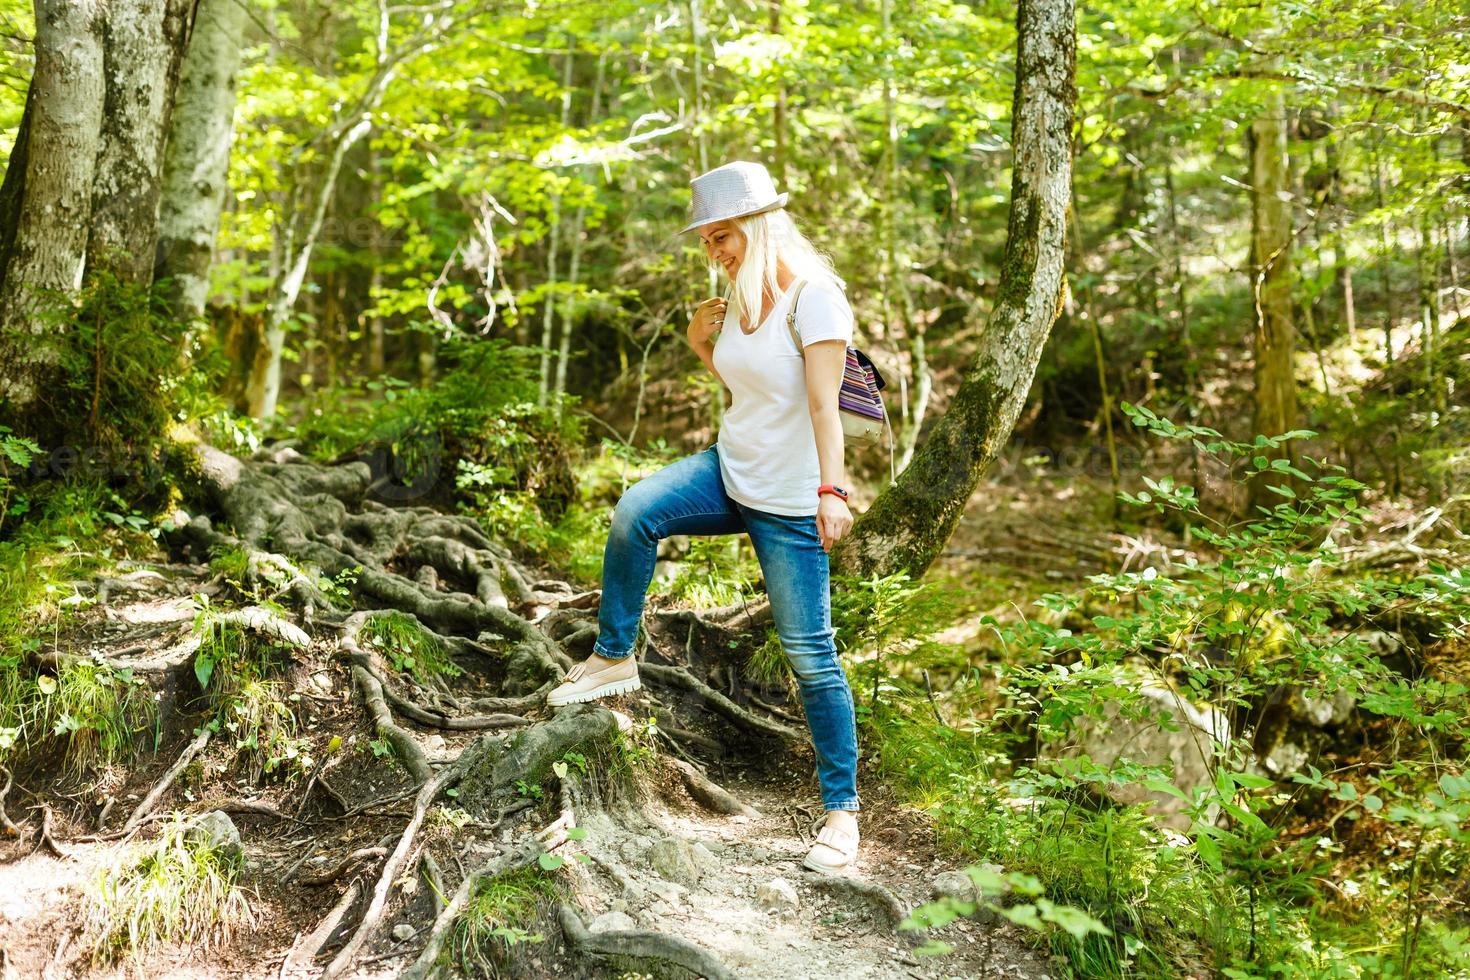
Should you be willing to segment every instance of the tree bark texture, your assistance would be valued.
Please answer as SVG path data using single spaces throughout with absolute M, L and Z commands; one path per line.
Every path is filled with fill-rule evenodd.
M 103 33 L 106 86 L 93 196 L 88 257 L 88 270 L 109 269 L 123 281 L 147 284 L 153 281 L 165 145 L 182 60 L 189 33 L 195 0 L 111 0 L 106 9 Z
M 948 409 L 895 485 L 883 492 L 834 551 L 836 570 L 867 577 L 905 571 L 918 578 L 937 557 L 952 534 L 981 476 L 1004 448 L 1027 397 L 1044 344 L 1058 314 L 1065 261 L 1065 237 L 1072 168 L 1072 134 L 1075 104 L 1075 12 L 1072 0 L 1021 0 L 1018 10 L 1017 78 L 1014 92 L 1012 197 L 998 294 L 981 345 Z
M 0 287 L 0 401 L 8 402 L 8 413 L 21 418 L 33 408 L 59 358 L 58 321 L 45 315 L 48 291 L 74 293 L 80 286 L 91 214 L 93 184 L 103 106 L 104 74 L 102 35 L 98 12 L 89 4 L 52 0 L 38 0 L 36 7 L 35 65 L 23 127 L 27 132 L 26 152 L 10 162 L 25 169 L 11 246 Z
M 1254 372 L 1255 394 L 1254 433 L 1273 437 L 1296 428 L 1297 402 L 1293 363 L 1295 335 L 1292 301 L 1292 268 L 1291 247 L 1293 234 L 1284 95 L 1278 89 L 1271 97 L 1264 112 L 1252 122 L 1249 132 L 1251 200 L 1252 206 L 1251 282 L 1254 310 Z M 1251 482 L 1251 502 L 1269 506 L 1281 500 L 1264 489 L 1266 480 L 1278 481 L 1280 473 Z M 1263 455 L 1291 458 L 1290 445 L 1281 450 Z
M 245 22 L 245 6 L 237 0 L 202 0 L 179 80 L 165 160 L 156 262 L 159 276 L 169 278 L 173 308 L 179 317 L 192 320 L 202 314 L 208 295 L 209 271 L 226 190 L 240 46 Z

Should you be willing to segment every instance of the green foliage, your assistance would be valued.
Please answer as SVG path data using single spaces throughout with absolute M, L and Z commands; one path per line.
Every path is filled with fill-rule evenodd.
M 995 716 L 1001 724 L 1023 717 L 1043 742 L 1070 738 L 1077 724 L 1111 706 L 1125 719 L 1146 711 L 1146 701 L 1121 670 L 1144 654 L 1188 697 L 1249 711 L 1282 685 L 1322 699 L 1343 692 L 1402 731 L 1401 758 L 1415 741 L 1435 756 L 1465 742 L 1464 714 L 1445 709 L 1463 690 L 1431 678 L 1409 679 L 1393 673 L 1351 624 L 1387 612 L 1416 615 L 1446 637 L 1470 622 L 1470 578 L 1444 568 L 1410 579 L 1334 574 L 1341 561 L 1334 539 L 1361 517 L 1353 494 L 1362 486 L 1310 458 L 1301 467 L 1268 455 L 1305 432 L 1235 444 L 1209 428 L 1174 423 L 1125 403 L 1136 424 L 1162 437 L 1190 441 L 1198 452 L 1238 459 L 1243 481 L 1272 474 L 1280 503 L 1233 522 L 1202 514 L 1192 487 L 1144 477 L 1147 489 L 1119 496 L 1138 507 L 1186 513 L 1219 557 L 1208 565 L 1191 559 L 1166 575 L 1154 571 L 1094 575 L 1078 593 L 1044 595 L 1037 603 L 1044 615 L 1008 626 L 989 620 L 1014 655 L 1002 678 L 1008 706 Z M 1040 880 L 1048 895 L 1074 904 L 1112 926 L 1113 937 L 1089 936 L 1056 943 L 1080 974 L 1117 977 L 1136 970 L 1168 976 L 1178 967 L 1166 945 L 1171 933 L 1194 937 L 1221 970 L 1312 977 L 1325 957 L 1368 968 L 1347 946 L 1330 953 L 1330 926 L 1312 914 L 1325 868 L 1315 845 L 1282 834 L 1291 811 L 1271 780 L 1248 768 L 1254 753 L 1271 750 L 1262 733 L 1246 730 L 1219 751 L 1226 764 L 1188 800 L 1192 839 L 1167 837 L 1133 808 L 1098 808 L 1081 802 L 1129 783 L 1181 795 L 1162 774 L 1124 760 L 1106 768 L 1083 760 L 1018 772 L 1012 795 L 1034 802 L 1022 809 L 994 808 L 982 832 L 990 850 L 1009 855 Z M 1423 784 L 1400 773 L 1395 783 L 1411 802 L 1395 812 L 1454 813 L 1443 793 L 1431 804 Z M 1351 807 L 1363 800 L 1359 822 L 1386 819 L 1385 794 L 1333 783 Z M 1409 976 L 1418 940 L 1404 939 L 1399 955 L 1383 957 L 1380 966 Z M 1458 844 L 1453 831 L 1430 848 L 1436 855 Z M 1318 935 L 1312 955 L 1301 952 L 1303 931 Z M 1088 628 L 1080 631 L 1059 624 L 1081 614 Z M 1429 888 L 1425 878 L 1412 875 L 1411 892 Z
M 252 783 L 271 775 L 291 780 L 314 767 L 307 740 L 297 736 L 298 721 L 291 705 L 300 699 L 278 675 L 286 659 L 283 648 L 259 638 L 235 624 L 216 618 L 206 602 L 196 616 L 195 629 L 201 638 L 194 662 L 195 677 L 208 696 L 214 713 L 208 724 L 232 739 L 236 760 Z
M 36 657 L 45 648 L 57 649 L 62 629 L 93 600 L 76 589 L 75 581 L 111 569 L 120 560 L 153 553 L 153 544 L 142 516 L 128 509 L 115 492 L 97 484 L 78 482 L 39 487 L 26 494 L 24 520 L 10 525 L 7 538 L 0 540 L 0 764 L 7 764 L 12 753 L 39 749 L 58 739 L 64 745 L 63 767 L 74 781 L 105 767 L 131 758 L 140 742 L 139 734 L 154 725 L 155 705 L 139 679 L 84 657 L 63 658 L 54 669 L 39 666 Z
M 0 406 L 0 419 L 46 448 L 63 452 L 67 465 L 104 468 L 88 476 L 117 478 L 127 483 L 127 497 L 151 494 L 161 498 L 163 486 L 153 479 L 161 470 L 161 455 L 180 407 L 178 393 L 184 372 L 178 356 L 184 329 L 169 313 L 164 288 L 122 281 L 106 270 L 91 269 L 77 296 L 48 295 L 38 314 L 55 346 L 57 376 L 42 383 L 37 405 L 22 418 L 14 418 Z
M 394 670 L 411 674 L 419 683 L 424 684 L 435 678 L 445 676 L 458 676 L 462 671 L 449 658 L 442 641 L 433 632 L 428 630 L 412 615 L 394 611 L 372 616 L 363 627 L 363 636 L 381 651 Z
M 942 624 L 953 619 L 957 597 L 929 583 L 913 581 L 907 572 L 865 579 L 849 576 L 836 576 L 833 584 L 832 615 L 838 647 L 852 656 L 862 653 L 869 654 L 866 666 L 870 696 L 866 705 L 857 705 L 860 713 L 873 711 L 885 682 L 889 691 L 899 691 L 889 680 L 906 668 L 923 667 L 923 661 L 936 652 L 930 639 Z M 941 659 L 950 650 L 940 647 Z
M 731 605 L 753 597 L 755 583 L 760 579 L 760 568 L 749 540 L 741 536 L 691 536 L 686 554 L 677 561 L 677 570 L 665 583 L 655 582 L 650 591 L 654 595 L 661 595 L 702 608 Z
M 528 927 L 545 908 L 563 895 L 564 890 L 555 877 L 533 868 L 513 871 L 482 882 L 455 921 L 449 944 L 450 956 L 461 969 L 478 971 L 484 975 L 497 975 L 506 964 L 507 958 L 518 945 L 543 943 L 546 937 L 539 931 Z
M 244 892 L 236 882 L 240 869 L 230 855 L 211 847 L 201 834 L 189 834 L 193 821 L 177 813 L 146 846 L 125 851 L 123 861 L 102 870 L 85 895 L 83 917 L 86 943 L 94 963 L 105 964 L 127 959 L 139 965 L 151 954 L 169 945 L 187 945 L 203 949 L 226 944 L 238 929 L 254 927 L 254 918 Z

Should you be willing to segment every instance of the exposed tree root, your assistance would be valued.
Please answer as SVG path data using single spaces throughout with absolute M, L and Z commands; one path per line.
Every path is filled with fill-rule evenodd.
M 492 751 L 492 745 L 487 736 L 482 736 L 464 750 L 456 762 L 423 786 L 416 798 L 413 814 L 396 847 L 385 863 L 366 912 L 353 935 L 322 974 L 323 980 L 332 980 L 350 969 L 360 950 L 382 918 L 392 884 L 399 876 L 415 843 L 415 839 L 429 808 L 443 791 L 461 778 L 480 757 Z
M 320 886 L 332 883 L 338 880 L 360 862 L 368 859 L 385 857 L 388 852 L 386 847 L 376 846 L 356 850 L 345 857 L 332 868 L 312 875 L 303 875 L 300 880 L 303 885 L 312 886 Z
M 0 825 L 8 836 L 19 837 L 22 831 L 20 827 L 11 821 L 5 810 L 4 803 L 13 784 L 13 774 L 5 768 L 5 785 L 0 791 Z
M 760 716 L 735 703 L 697 678 L 688 669 L 644 662 L 639 663 L 640 674 L 659 683 L 678 688 L 698 696 L 713 710 L 729 720 L 758 733 L 790 741 L 800 740 L 804 735 L 793 728 Z
M 570 946 L 579 953 L 596 957 L 615 956 L 675 965 L 710 980 L 735 980 L 736 976 L 709 950 L 681 938 L 644 930 L 589 932 L 577 911 L 567 904 L 557 903 L 558 919 Z
M 387 703 L 401 714 L 419 723 L 447 730 L 468 731 L 508 728 L 531 724 L 530 720 L 518 715 L 503 712 L 485 715 L 450 716 L 409 700 L 396 692 L 389 681 L 373 666 L 371 656 L 363 652 L 351 654 L 351 660 L 355 667 L 367 672 L 378 684 Z
M 363 890 L 362 884 L 355 879 L 343 895 L 311 933 L 297 941 L 287 955 L 281 969 L 282 976 L 291 971 L 304 971 L 310 966 L 315 955 L 323 948 L 340 925 L 347 913 L 359 899 Z
M 195 738 L 183 751 L 174 763 L 153 786 L 130 816 L 121 829 L 122 834 L 131 833 L 146 818 L 183 771 L 205 747 L 213 734 L 208 725 L 201 727 Z
M 543 851 L 551 848 L 543 847 L 539 834 L 537 839 L 525 842 L 496 858 L 480 870 L 465 877 L 449 901 L 439 913 L 430 932 L 427 943 L 416 960 L 399 975 L 399 980 L 424 980 L 433 975 L 440 955 L 457 918 L 481 884 L 505 873 L 533 865 Z
M 893 929 L 910 938 L 918 938 L 920 930 L 898 930 L 899 923 L 908 915 L 908 911 L 894 894 L 884 886 L 875 882 L 838 875 L 816 873 L 803 879 L 815 888 L 833 894 L 857 899 L 865 904 L 879 916 L 887 928 Z
M 393 721 L 392 715 L 385 701 L 382 687 L 374 675 L 360 666 L 354 666 L 352 672 L 355 683 L 361 693 L 378 735 L 389 740 L 393 745 L 398 759 L 418 784 L 423 785 L 433 778 L 432 768 L 423 750 L 411 734 Z
M 733 815 L 742 814 L 753 817 L 759 816 L 758 812 L 709 779 L 692 764 L 678 759 L 671 759 L 671 764 L 678 770 L 692 798 L 714 812 Z

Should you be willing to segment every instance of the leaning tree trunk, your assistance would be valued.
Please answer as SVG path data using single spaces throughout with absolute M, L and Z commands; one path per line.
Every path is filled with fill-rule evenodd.
M 1291 246 L 1293 234 L 1284 97 L 1277 89 L 1263 114 L 1252 123 L 1249 132 L 1252 217 L 1251 282 L 1255 313 L 1254 326 L 1255 433 L 1276 437 L 1295 428 L 1297 416 L 1296 384 L 1293 369 L 1295 328 L 1293 319 Z M 1270 507 L 1281 500 L 1266 487 L 1289 482 L 1287 475 L 1270 471 L 1251 482 L 1250 504 Z M 1290 443 L 1277 450 L 1261 450 L 1268 458 L 1294 459 Z
M 1065 258 L 1066 215 L 1070 198 L 1072 134 L 1075 100 L 1075 15 L 1072 0 L 1021 0 L 1018 10 L 1018 55 L 1013 107 L 1013 166 L 1012 199 L 998 296 L 979 349 L 948 409 L 895 485 L 882 493 L 840 544 L 834 556 L 839 570 L 870 576 L 905 571 L 917 578 L 934 561 L 952 534 L 981 476 L 1005 446 L 1029 391 L 1045 341 L 1058 314 Z
M 99 152 L 92 192 L 92 214 L 87 260 L 88 272 L 108 270 L 124 281 L 148 285 L 153 279 L 164 165 L 163 158 L 180 67 L 190 31 L 195 0 L 111 0 L 103 30 L 106 87 Z
M 245 6 L 236 0 L 203 0 L 180 76 L 167 150 L 156 262 L 159 276 L 170 280 L 169 292 L 175 315 L 190 321 L 202 315 L 208 294 L 209 271 L 226 189 L 235 99 L 235 89 L 245 17 Z
M 19 202 L 12 209 L 16 226 L 4 230 L 11 244 L 0 277 L 0 398 L 12 423 L 31 416 L 60 358 L 62 328 L 54 317 L 46 316 L 48 292 L 74 293 L 79 287 L 85 257 L 104 93 L 103 48 L 100 22 L 90 6 L 56 0 L 38 0 L 36 7 L 35 65 L 22 130 L 26 135 L 24 150 L 11 158 L 11 167 L 24 166 L 24 173 L 6 173 L 5 190 Z

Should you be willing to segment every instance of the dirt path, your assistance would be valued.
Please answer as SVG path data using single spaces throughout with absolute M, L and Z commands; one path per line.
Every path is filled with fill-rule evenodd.
M 620 976 L 593 950 L 625 939 L 644 956 L 632 964 L 678 976 L 679 949 L 707 959 L 710 975 L 756 978 L 1056 976 L 1010 925 L 961 920 L 928 936 L 955 947 L 944 957 L 916 956 L 918 938 L 895 930 L 903 915 L 929 898 L 935 875 L 961 867 L 943 864 L 925 815 L 897 804 L 877 779 L 860 774 L 862 846 L 857 865 L 835 880 L 801 868 L 821 804 L 799 700 L 780 709 L 750 697 L 735 675 L 765 634 L 677 612 L 653 632 L 643 689 L 626 698 L 550 710 L 543 695 L 590 642 L 588 595 L 534 576 L 465 520 L 420 510 L 394 512 L 362 502 L 361 473 L 296 464 L 249 465 L 238 472 L 226 499 L 236 527 L 251 527 L 255 539 L 233 538 L 198 517 L 183 530 L 184 552 L 159 563 L 126 563 L 116 576 L 76 585 L 87 602 L 37 655 L 42 672 L 96 656 L 146 679 L 160 712 L 135 760 L 100 769 L 81 783 L 62 783 L 59 740 L 17 761 L 6 809 L 23 831 L 0 842 L 0 977 L 319 977 L 327 961 L 348 943 L 346 977 L 398 977 L 450 923 L 424 878 L 437 861 L 444 896 L 498 861 L 534 872 L 540 848 L 561 857 L 562 908 L 545 902 L 532 922 L 514 922 L 544 938 L 516 945 L 500 976 L 561 977 Z M 246 855 L 241 878 L 255 921 L 210 950 L 166 949 L 129 968 L 90 969 L 82 935 L 83 896 L 109 867 L 134 857 L 171 811 L 201 815 L 219 809 L 231 814 Z M 222 547 L 247 555 L 254 570 L 278 559 L 252 542 L 324 522 L 348 525 L 351 536 L 304 537 L 295 546 L 348 568 L 337 547 L 354 551 L 364 604 L 411 609 L 462 666 L 451 690 L 425 688 L 362 645 L 352 620 L 320 618 L 323 596 L 299 576 L 282 586 L 306 609 L 277 613 L 242 604 L 240 588 L 203 563 Z M 286 779 L 251 776 L 223 732 L 190 757 L 194 733 L 213 711 L 191 661 L 198 644 L 192 595 L 214 595 L 209 608 L 229 610 L 230 588 L 242 609 L 222 612 L 275 639 L 297 634 L 276 677 L 285 687 L 301 752 L 317 762 Z M 659 715 L 657 755 L 634 783 L 616 790 L 595 778 L 545 772 L 572 752 L 615 752 L 607 730 Z M 676 761 L 681 756 L 754 810 L 729 816 L 693 801 Z M 433 790 L 415 838 L 414 801 L 442 773 L 459 795 Z M 480 725 L 485 712 L 515 712 L 510 730 Z M 381 920 L 365 914 L 375 887 L 387 896 Z M 158 798 L 136 825 L 128 817 L 157 786 Z M 341 904 L 341 926 L 307 941 Z M 262 506 L 276 514 L 275 532 L 261 524 Z M 59 847 L 39 846 L 43 822 Z M 573 911 L 592 939 L 567 927 Z

